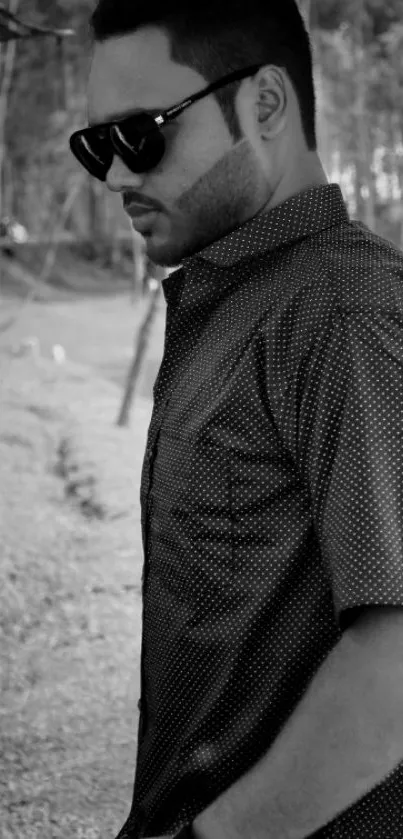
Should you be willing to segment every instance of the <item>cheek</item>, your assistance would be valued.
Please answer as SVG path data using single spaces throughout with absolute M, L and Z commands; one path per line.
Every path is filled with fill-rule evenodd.
M 148 175 L 145 187 L 145 193 L 149 194 L 159 199 L 162 203 L 167 205 L 172 204 L 175 200 L 176 196 L 180 195 L 184 189 L 187 189 L 188 185 L 192 178 L 192 169 L 196 164 L 195 160 L 188 155 L 186 147 L 183 143 L 179 144 L 168 140 L 166 146 L 166 150 L 163 158 L 158 166 Z
M 228 134 L 219 130 L 222 127 L 211 121 L 205 125 L 200 119 L 188 125 L 182 125 L 176 135 L 167 136 L 166 152 L 160 164 L 153 172 L 149 182 L 152 194 L 159 195 L 163 193 L 173 202 L 186 192 L 208 172 L 212 169 L 231 147 Z

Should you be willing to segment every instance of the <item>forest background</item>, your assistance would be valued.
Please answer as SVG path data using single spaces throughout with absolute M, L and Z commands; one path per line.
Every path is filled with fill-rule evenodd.
M 0 839 L 112 839 L 122 825 L 130 805 L 134 773 L 139 693 L 142 554 L 138 497 L 141 465 L 151 408 L 152 387 L 162 354 L 165 314 L 163 299 L 134 285 L 132 234 L 119 199 L 81 171 L 68 150 L 68 136 L 86 122 L 86 83 L 89 61 L 87 22 L 94 3 L 87 0 L 9 0 L 4 5 L 27 23 L 75 31 L 60 44 L 54 38 L 24 39 L 0 45 L 0 218 L 15 218 L 27 233 L 28 241 L 0 247 Z M 403 0 L 300 0 L 311 30 L 315 53 L 320 153 L 329 178 L 339 183 L 353 216 L 403 249 Z M 134 404 L 125 424 L 120 422 L 123 395 L 140 337 L 140 352 Z

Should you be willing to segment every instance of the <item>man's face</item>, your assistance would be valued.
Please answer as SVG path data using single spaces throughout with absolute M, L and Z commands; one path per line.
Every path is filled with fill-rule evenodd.
M 107 178 L 107 186 L 112 190 L 121 192 L 126 204 L 144 200 L 156 206 L 156 211 L 132 222 L 134 227 L 145 237 L 149 257 L 159 265 L 175 266 L 242 224 L 258 212 L 265 198 L 260 169 L 255 155 L 247 139 L 234 143 L 215 96 L 210 95 L 191 106 L 181 115 L 162 129 L 166 140 L 166 153 L 156 168 L 143 174 L 133 174 L 116 154 Z M 149 27 L 119 38 L 112 38 L 95 46 L 89 84 L 89 117 L 91 123 L 100 123 L 137 109 L 166 109 L 204 88 L 208 83 L 197 71 L 171 61 L 169 37 L 160 29 Z

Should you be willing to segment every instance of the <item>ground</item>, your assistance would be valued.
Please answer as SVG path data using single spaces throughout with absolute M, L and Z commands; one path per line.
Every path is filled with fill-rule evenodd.
M 0 839 L 113 839 L 127 817 L 131 801 L 135 764 L 138 713 L 141 628 L 141 586 L 142 556 L 139 499 L 140 472 L 151 407 L 151 390 L 162 352 L 164 313 L 162 303 L 128 429 L 117 428 L 116 422 L 136 329 L 147 303 L 140 298 L 133 304 L 127 291 L 101 296 L 51 301 L 28 305 L 10 331 L 0 334 L 1 417 L 0 424 Z M 63 345 L 68 360 L 58 365 L 51 355 L 54 344 Z M 13 303 L 3 298 L 0 319 L 7 317 Z M 40 345 L 23 347 L 23 340 L 36 338 Z

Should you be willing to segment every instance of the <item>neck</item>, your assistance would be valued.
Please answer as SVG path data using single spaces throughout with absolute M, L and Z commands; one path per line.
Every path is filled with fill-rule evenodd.
M 269 200 L 262 210 L 262 214 L 267 212 L 295 195 L 308 189 L 327 185 L 329 181 L 317 152 L 306 152 L 294 160 L 294 164 L 289 170 L 285 172 L 278 182 Z

